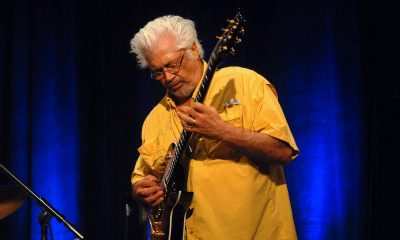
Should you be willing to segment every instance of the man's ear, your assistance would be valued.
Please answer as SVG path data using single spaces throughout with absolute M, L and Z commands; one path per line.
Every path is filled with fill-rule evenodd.
M 193 43 L 191 48 L 194 59 L 199 59 L 199 52 L 197 44 L 194 42 Z

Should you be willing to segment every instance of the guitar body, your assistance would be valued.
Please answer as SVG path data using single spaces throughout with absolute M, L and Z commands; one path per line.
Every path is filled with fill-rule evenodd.
M 177 144 L 172 144 L 165 158 L 167 163 L 165 172 L 161 180 L 160 185 L 164 193 L 164 199 L 160 205 L 149 209 L 150 240 L 180 240 L 185 239 L 185 223 L 187 212 L 193 197 L 194 193 L 186 191 L 186 186 L 188 170 L 192 153 L 190 147 L 191 132 L 183 130 Z M 223 33 L 221 37 L 217 37 L 219 40 L 212 53 L 208 62 L 208 68 L 205 73 L 201 82 L 199 90 L 194 100 L 196 102 L 203 102 L 215 71 L 226 55 L 235 53 L 233 46 L 241 42 L 240 36 L 243 35 L 244 30 L 242 26 L 243 19 L 239 11 L 235 16 L 233 20 L 228 20 L 228 24 L 227 28 L 223 29 Z
M 151 240 L 180 240 L 185 238 L 185 224 L 186 214 L 193 197 L 193 192 L 187 192 L 182 189 L 186 189 L 185 184 L 187 169 L 188 164 L 180 164 L 175 167 L 173 178 L 170 181 L 170 185 L 167 192 L 166 192 L 164 201 L 159 205 L 150 209 L 149 219 Z M 169 153 L 166 158 L 168 163 L 170 160 L 171 154 Z M 170 148 L 169 152 L 173 151 L 175 144 L 172 144 Z M 183 163 L 188 161 L 180 161 Z
M 188 208 L 193 197 L 193 193 L 189 192 L 179 191 L 176 197 L 175 202 L 166 202 L 161 204 L 157 207 L 151 209 L 150 222 L 151 240 L 178 240 L 185 239 L 185 221 Z

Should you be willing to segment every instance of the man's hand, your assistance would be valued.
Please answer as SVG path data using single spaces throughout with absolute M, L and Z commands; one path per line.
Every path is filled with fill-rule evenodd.
M 187 131 L 199 134 L 207 138 L 215 140 L 220 140 L 222 135 L 228 131 L 228 129 L 233 127 L 228 123 L 223 120 L 219 115 L 217 111 L 214 107 L 203 104 L 201 103 L 195 102 L 188 106 L 183 106 L 179 107 L 178 116 L 182 122 L 183 128 Z
M 219 115 L 215 108 L 204 104 L 195 102 L 190 104 L 189 106 L 180 106 L 178 110 L 178 115 L 182 123 L 183 128 L 189 132 L 197 133 L 207 138 L 224 142 L 233 148 L 239 151 L 251 159 L 255 163 L 258 165 L 279 164 L 286 164 L 290 162 L 294 153 L 293 150 L 286 142 L 264 133 L 253 132 L 242 128 L 238 128 L 223 120 Z
M 164 194 L 162 191 L 157 178 L 151 175 L 148 175 L 142 180 L 133 185 L 133 194 L 135 198 L 136 199 L 142 203 L 146 205 L 155 206 L 162 202 L 164 198 Z

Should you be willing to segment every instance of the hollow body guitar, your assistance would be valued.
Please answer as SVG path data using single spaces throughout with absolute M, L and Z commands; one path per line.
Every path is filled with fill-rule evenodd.
M 186 192 L 186 185 L 188 168 L 190 161 L 187 153 L 190 152 L 189 144 L 192 133 L 183 130 L 177 143 L 172 143 L 169 151 L 166 156 L 166 169 L 162 178 L 160 184 L 165 196 L 163 202 L 157 206 L 149 209 L 148 214 L 149 214 L 150 240 L 179 240 L 185 238 L 185 221 L 188 210 L 194 194 L 193 192 Z M 228 21 L 228 26 L 222 29 L 222 36 L 217 37 L 218 41 L 211 54 L 208 63 L 208 68 L 203 78 L 198 92 L 194 100 L 197 102 L 203 102 L 215 71 L 227 55 L 235 53 L 234 46 L 240 43 L 244 33 L 243 24 L 244 20 L 239 10 L 233 19 Z

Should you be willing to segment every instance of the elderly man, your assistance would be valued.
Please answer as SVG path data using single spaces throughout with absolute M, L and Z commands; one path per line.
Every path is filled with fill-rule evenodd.
M 283 169 L 283 165 L 288 163 L 298 155 L 298 149 L 277 98 L 276 90 L 265 78 L 251 70 L 239 67 L 226 67 L 216 71 L 203 103 L 193 101 L 208 65 L 203 59 L 203 50 L 198 38 L 193 21 L 181 17 L 167 15 L 149 22 L 131 39 L 131 47 L 137 58 L 139 66 L 149 69 L 152 78 L 160 82 L 166 88 L 166 94 L 147 116 L 142 128 L 142 144 L 131 180 L 135 199 L 149 206 L 156 206 L 164 200 L 164 193 L 159 183 L 165 169 L 165 156 L 171 143 L 177 142 L 182 130 L 193 133 L 191 144 L 193 148 L 186 183 L 188 191 L 195 192 L 190 205 L 191 214 L 186 218 L 186 239 L 246 239 L 297 239 Z

